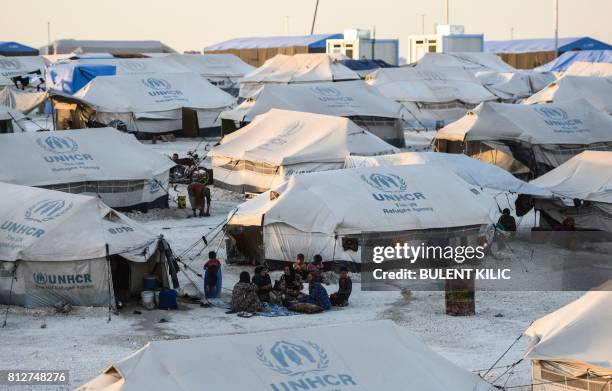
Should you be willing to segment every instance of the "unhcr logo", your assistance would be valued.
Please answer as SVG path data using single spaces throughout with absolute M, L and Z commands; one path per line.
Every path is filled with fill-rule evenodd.
M 405 182 L 402 178 L 397 175 L 393 174 L 389 174 L 387 175 L 378 173 L 374 173 L 369 176 L 363 175 L 360 178 L 371 186 L 381 191 L 388 192 L 401 192 L 405 191 L 407 186 Z
M 92 281 L 90 273 L 80 274 L 46 274 L 41 272 L 33 273 L 33 281 L 39 286 L 49 287 L 56 286 L 67 286 L 92 285 Z
M 147 67 L 146 64 L 140 61 L 132 60 L 126 60 L 119 63 L 123 68 L 129 71 L 141 71 L 146 70 Z
M 576 118 L 574 119 L 570 119 L 568 113 L 564 110 L 560 108 L 556 107 L 549 107 L 543 106 L 541 107 L 535 107 L 534 109 L 538 114 L 544 118 L 544 123 L 552 127 L 556 127 L 561 129 L 556 129 L 553 131 L 557 132 L 576 131 L 583 124 L 582 120 Z
M 430 81 L 442 82 L 444 83 L 448 81 L 448 80 L 445 75 L 439 72 L 429 71 L 424 71 L 420 70 L 422 71 L 417 71 L 417 75 L 421 80 Z
M 266 349 L 262 344 L 256 348 L 256 357 L 265 367 L 289 378 L 288 380 L 270 385 L 272 391 L 282 391 L 328 389 L 332 387 L 345 386 L 358 386 L 356 380 L 350 374 L 332 374 L 327 372 L 330 363 L 326 352 L 316 343 L 309 341 L 292 342 L 286 341 L 279 341 L 274 343 L 270 349 Z
M 26 220 L 34 221 L 39 223 L 49 221 L 57 218 L 69 211 L 73 205 L 72 203 L 67 204 L 65 200 L 43 200 L 36 203 L 27 209 L 25 215 Z
M 561 108 L 549 107 L 535 107 L 535 111 L 542 116 L 548 119 L 553 120 L 567 120 L 568 116 L 567 112 Z
M 50 152 L 60 154 L 77 152 L 78 148 L 78 144 L 72 139 L 68 137 L 52 136 L 44 138 L 38 138 L 36 141 L 39 146 L 44 149 Z
M 20 62 L 14 59 L 13 59 L 4 58 L 0 59 L 0 68 L 7 70 L 16 70 L 20 68 Z
M 334 87 L 330 87 L 319 86 L 315 87 L 311 87 L 310 90 L 319 95 L 331 97 L 336 97 L 341 95 L 341 91 Z
M 142 79 L 142 83 L 147 87 L 154 90 L 168 90 L 171 88 L 171 84 L 167 81 L 163 79 L 155 78 L 149 77 L 151 78 Z

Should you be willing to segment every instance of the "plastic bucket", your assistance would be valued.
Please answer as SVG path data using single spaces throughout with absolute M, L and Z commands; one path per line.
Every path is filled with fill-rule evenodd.
M 156 289 L 158 284 L 158 280 L 156 276 L 147 276 L 143 278 L 143 290 L 148 291 L 152 291 Z
M 179 195 L 177 198 L 177 204 L 179 209 L 185 209 L 186 207 L 186 196 L 184 195 Z
M 147 309 L 150 310 L 155 308 L 154 296 L 155 296 L 153 291 L 143 291 L 142 290 L 141 295 L 142 306 Z
M 154 294 L 154 302 L 156 307 L 159 307 L 159 299 L 160 291 L 155 291 Z

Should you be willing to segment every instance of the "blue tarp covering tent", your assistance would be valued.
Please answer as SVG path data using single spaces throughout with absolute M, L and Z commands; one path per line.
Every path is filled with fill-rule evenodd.
M 96 64 L 87 64 L 75 62 L 67 62 L 63 63 L 58 63 L 54 64 L 47 69 L 48 78 L 47 83 L 48 87 L 65 93 L 72 94 L 76 92 L 97 76 L 103 76 L 116 75 L 116 67 L 112 65 Z
M 36 49 L 16 42 L 10 41 L 0 41 L 0 55 L 7 56 L 35 56 L 39 54 L 39 51 Z
M 582 62 L 599 63 L 612 63 L 612 50 L 586 50 L 582 51 L 572 51 L 564 53 L 560 56 L 552 61 L 539 67 L 534 69 L 535 70 L 541 72 L 553 71 L 560 72 L 565 71 L 573 63 L 578 61 Z
M 341 60 L 340 62 L 347 67 L 352 70 L 357 71 L 363 71 L 376 69 L 381 68 L 385 68 L 398 67 L 390 64 L 382 60 L 378 59 L 367 59 L 357 60 L 349 59 L 347 60 Z
M 552 38 L 544 39 L 524 39 L 514 40 L 492 41 L 485 41 L 484 46 L 484 51 L 486 52 L 499 54 L 504 53 L 523 53 L 536 52 L 555 51 L 555 40 Z M 576 37 L 572 38 L 558 38 L 559 53 L 563 53 L 568 51 L 583 50 L 612 50 L 612 46 L 598 40 L 588 37 Z
M 327 39 L 339 39 L 343 38 L 343 34 L 314 34 L 316 35 L 294 36 L 278 36 L 237 38 L 215 44 L 204 48 L 204 51 L 217 51 L 235 49 L 235 50 L 246 49 L 277 48 L 284 47 L 295 47 L 306 46 L 312 49 L 325 49 Z

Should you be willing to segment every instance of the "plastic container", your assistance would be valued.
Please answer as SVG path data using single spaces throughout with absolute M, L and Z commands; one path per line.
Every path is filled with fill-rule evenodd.
M 141 298 L 142 306 L 147 309 L 150 310 L 154 309 L 155 307 L 154 297 L 155 295 L 153 291 L 142 291 L 141 294 Z
M 154 302 L 156 307 L 159 307 L 159 297 L 160 291 L 154 291 Z
M 148 291 L 152 291 L 156 289 L 158 285 L 158 280 L 156 276 L 147 276 L 143 278 L 143 290 Z

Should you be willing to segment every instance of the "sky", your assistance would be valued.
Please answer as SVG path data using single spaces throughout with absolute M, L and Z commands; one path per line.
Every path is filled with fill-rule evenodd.
M 108 0 L 101 2 L 66 0 L 22 0 L 4 3 L 0 22 L 0 40 L 17 41 L 37 48 L 47 43 L 47 22 L 50 22 L 51 40 L 63 38 L 92 39 L 160 40 L 179 51 L 199 50 L 208 45 L 232 38 L 247 36 L 302 35 L 309 34 L 315 0 Z M 443 24 L 443 0 L 321 0 L 314 33 L 336 33 L 348 28 L 376 29 L 376 38 L 400 38 L 400 56 L 406 56 L 408 35 L 421 34 L 423 13 L 426 33 L 432 33 L 436 23 Z M 464 25 L 467 33 L 484 33 L 486 40 L 521 38 L 554 37 L 554 0 L 450 0 L 450 23 Z M 612 25 L 609 20 L 612 13 L 612 0 L 559 0 L 559 37 L 589 36 L 612 43 Z

